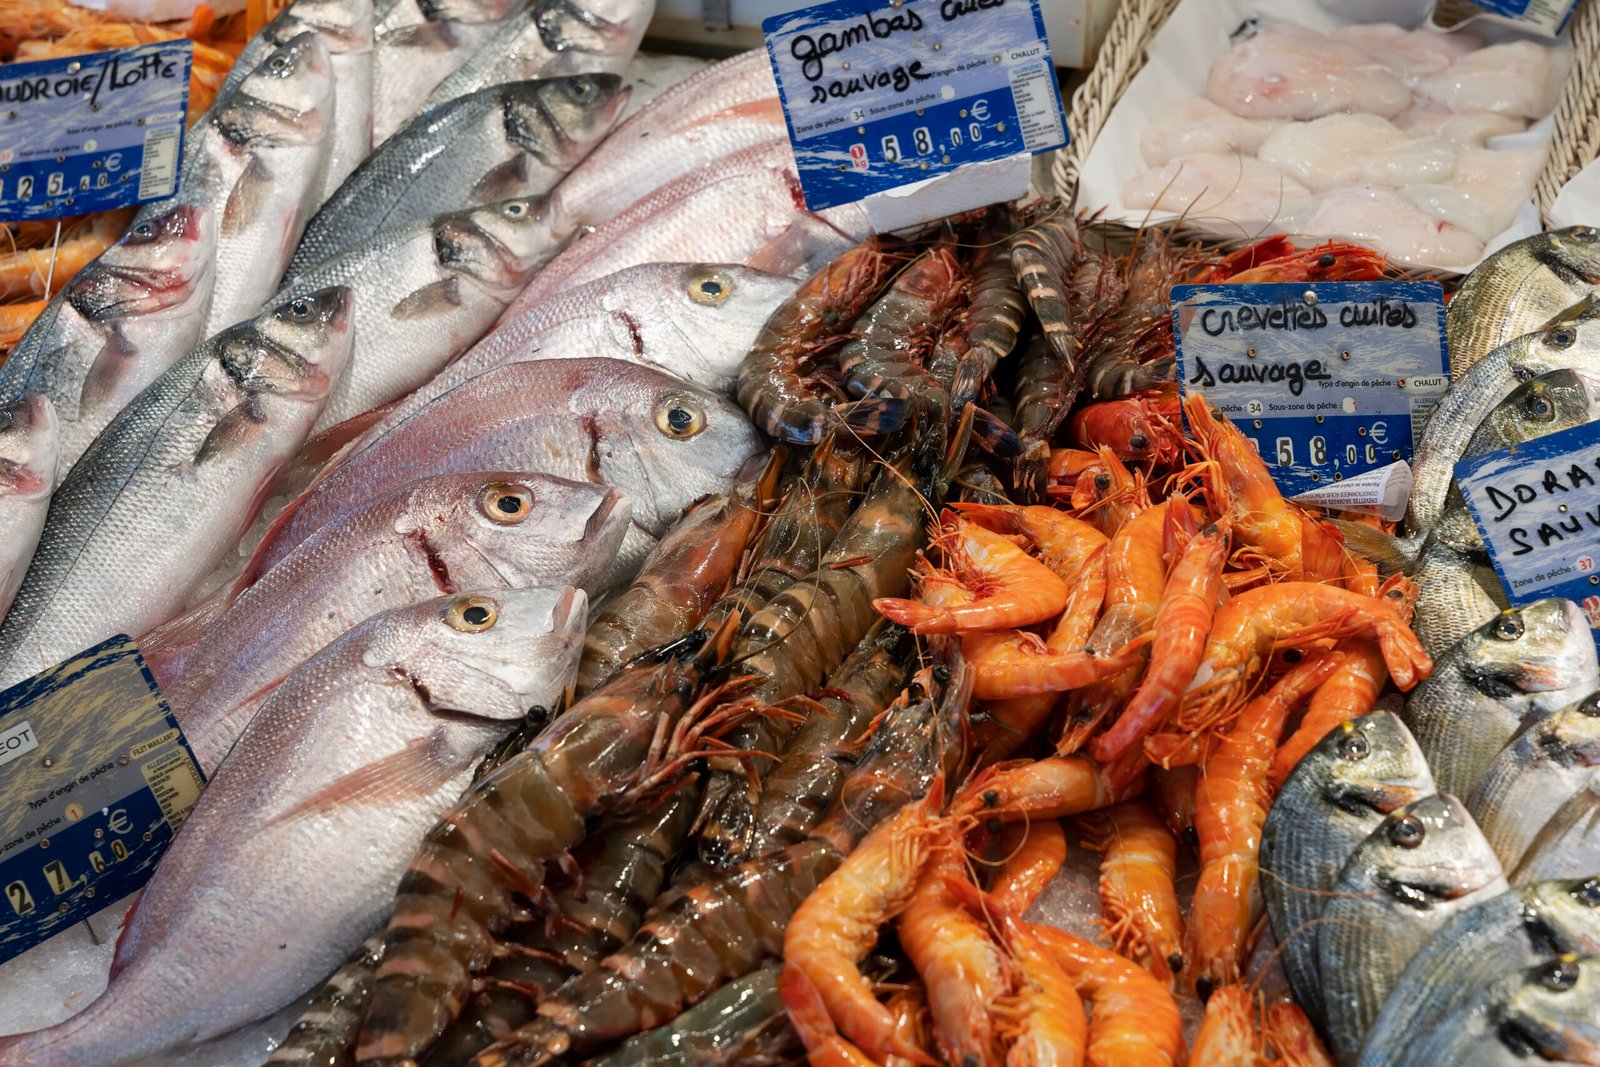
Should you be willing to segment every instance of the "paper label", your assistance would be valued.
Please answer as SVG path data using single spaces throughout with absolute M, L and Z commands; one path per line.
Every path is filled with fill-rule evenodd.
M 1404 516 L 1414 481 L 1410 465 L 1403 460 L 1383 467 L 1352 476 L 1293 497 L 1294 501 L 1332 510 L 1374 509 L 1385 519 L 1397 521 Z
M 1513 21 L 1519 26 L 1536 29 L 1551 37 L 1560 35 L 1577 6 L 1579 0 L 1474 0 L 1477 6 L 1487 11 Z
M 1382 282 L 1175 285 L 1171 297 L 1181 390 L 1199 393 L 1241 429 L 1263 458 L 1285 496 L 1298 496 L 1410 458 L 1427 419 L 1449 386 L 1442 291 L 1436 282 Z
M 817 211 L 946 173 L 963 165 L 1058 148 L 1067 141 L 1061 103 L 1038 0 L 832 0 L 826 3 L 771 17 L 762 22 L 769 55 L 775 71 L 807 207 Z
M 0 694 L 0 958 L 2 963 L 142 887 L 202 790 L 205 781 L 184 737 L 131 638 L 116 637 Z
M 1593 628 L 1600 629 L 1600 424 L 1591 423 L 1537 438 L 1512 448 L 1465 459 L 1455 466 L 1455 475 L 1467 506 L 1482 534 L 1495 569 L 1511 602 L 1519 606 L 1540 598 L 1561 597 L 1581 604 Z
M 171 196 L 175 192 L 182 151 L 193 45 L 187 38 L 105 52 L 0 66 L 0 219 L 15 221 L 84 214 Z

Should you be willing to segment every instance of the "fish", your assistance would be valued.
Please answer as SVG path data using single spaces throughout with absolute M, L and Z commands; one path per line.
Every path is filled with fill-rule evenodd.
M 0 368 L 0 403 L 11 403 L 29 394 L 48 396 L 60 421 L 59 463 L 65 473 L 112 418 L 200 339 L 211 292 L 216 228 L 206 206 L 179 204 L 142 220 L 135 220 L 121 239 L 64 285 L 34 321 Z
M 527 0 L 377 0 L 375 9 L 372 144 L 379 147 L 417 114 L 429 94 L 493 36 L 497 29 L 525 7 Z
M 1509 244 L 1492 254 L 1468 274 L 1448 306 L 1446 319 L 1451 373 L 1457 380 L 1492 351 L 1519 337 L 1543 330 L 1551 320 L 1593 293 L 1600 284 L 1600 229 L 1585 225 L 1535 234 Z
M 556 199 L 560 211 L 579 225 L 599 226 L 662 186 L 728 155 L 788 136 L 787 129 L 769 59 L 764 49 L 752 49 L 701 71 L 660 94 L 624 121 L 557 186 Z
M 1526 721 L 1488 767 L 1467 805 L 1507 871 L 1515 869 L 1543 826 L 1567 800 L 1585 790 L 1596 779 L 1595 768 L 1600 762 L 1600 693 L 1591 693 L 1568 707 Z
M 1600 954 L 1600 877 L 1540 882 L 1519 887 L 1458 913 L 1428 941 L 1407 966 L 1367 1036 L 1360 1067 L 1377 1067 L 1409 1061 L 1407 1047 L 1422 1041 L 1452 1010 L 1511 971 L 1524 970 L 1561 954 Z
M 628 70 L 655 10 L 655 0 L 534 0 L 497 30 L 469 59 L 434 88 L 422 105 L 422 111 L 498 83 L 579 74 L 621 74 Z
M 157 678 L 204 771 L 211 772 L 226 755 L 264 694 L 308 657 L 363 620 L 379 612 L 462 590 L 571 585 L 589 594 L 604 593 L 606 577 L 630 523 L 630 504 L 613 488 L 523 472 L 478 472 L 419 479 L 321 528 L 229 604 L 219 616 L 206 615 L 200 638 L 177 676 Z
M 1600 687 L 1594 639 L 1583 610 L 1570 600 L 1546 599 L 1503 612 L 1471 633 L 1435 661 L 1433 674 L 1408 694 L 1402 716 L 1429 762 L 1440 791 L 1470 797 L 1494 758 L 1529 715 L 1549 713 L 1572 703 Z
M 112 635 L 143 633 L 178 611 L 192 586 L 216 564 L 243 532 L 275 471 L 304 441 L 348 358 L 352 341 L 352 292 L 340 287 L 297 299 L 208 339 L 171 367 L 111 422 L 56 489 L 38 549 L 0 633 L 0 689 Z
M 13 598 L 28 567 L 43 528 L 58 469 L 58 421 L 51 401 L 45 395 L 33 395 L 0 407 L 0 624 L 4 621 Z
M 1394 810 L 1437 791 L 1423 754 L 1399 717 L 1387 711 L 1375 711 L 1335 727 L 1300 761 L 1286 779 L 1267 816 L 1260 839 L 1261 894 L 1280 952 L 1279 959 L 1297 1001 L 1315 1022 L 1324 1019 L 1324 1006 L 1317 966 L 1317 924 L 1341 868 L 1365 838 Z
M 563 239 L 545 199 L 513 199 L 440 216 L 428 222 L 382 234 L 289 280 L 271 300 L 276 305 L 330 286 L 345 285 L 354 291 L 355 343 L 350 360 L 317 422 L 316 432 L 395 400 L 421 385 L 475 343 L 489 329 L 538 268 L 555 254 Z
M 419 115 L 375 150 L 321 207 L 307 225 L 285 273 L 291 278 L 384 232 L 428 222 L 440 214 L 507 199 L 545 195 L 605 134 L 626 100 L 627 90 L 614 75 L 595 75 L 495 85 Z
M 587 604 L 582 591 L 560 588 L 468 592 L 376 615 L 307 661 L 266 702 L 188 816 L 123 927 L 108 989 L 83 1011 L 51 1029 L 0 1039 L 0 1063 L 8 1067 L 113 1067 L 190 1046 L 266 1016 L 319 982 L 386 918 L 399 878 L 424 836 L 470 782 L 475 765 L 535 706 L 553 704 L 575 670 Z M 243 982 L 241 961 L 256 961 Z
M 1555 878 L 1585 877 L 1600 868 L 1600 790 L 1595 782 L 1589 782 L 1575 795 L 1569 798 L 1540 829 L 1511 876 L 1514 884 L 1524 884 Z
M 1451 795 L 1433 795 L 1395 810 L 1363 841 L 1341 869 L 1318 929 L 1318 966 L 1325 1000 L 1324 1032 L 1337 1062 L 1354 1064 L 1368 1029 L 1409 961 L 1434 933 L 1456 914 L 1509 889 L 1499 863 L 1465 808 Z

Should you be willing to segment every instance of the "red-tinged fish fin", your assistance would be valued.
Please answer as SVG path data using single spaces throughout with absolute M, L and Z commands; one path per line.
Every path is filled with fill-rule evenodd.
M 301 487 L 312 484 L 324 477 L 342 461 L 347 447 L 362 437 L 389 414 L 402 400 L 397 399 L 352 417 L 320 432 L 305 443 L 290 464 L 275 479 L 274 493 L 282 493 L 292 485 L 297 494 Z
M 141 890 L 135 897 L 133 903 L 124 915 L 118 930 L 114 946 L 113 957 L 109 972 L 109 978 L 114 980 L 125 965 L 124 949 L 127 936 L 132 926 L 133 917 L 143 898 L 143 894 Z
M 275 826 L 301 817 L 344 805 L 402 800 L 429 793 L 440 788 L 462 769 L 450 757 L 448 748 L 435 733 L 411 741 L 404 747 L 340 777 L 269 821 L 266 826 Z
M 811 258 L 812 240 L 803 221 L 792 224 L 746 259 L 745 264 L 749 268 L 775 274 L 791 274 L 807 264 Z
M 251 412 L 251 401 L 247 399 L 219 419 L 198 449 L 192 461 L 194 466 L 198 467 L 218 458 L 232 456 L 250 439 L 260 434 L 261 421 Z
M 390 313 L 397 319 L 406 320 L 447 314 L 461 306 L 460 282 L 459 275 L 452 276 L 423 287 L 405 297 L 394 306 Z
M 230 193 L 223 212 L 221 234 L 228 236 L 238 235 L 247 230 L 259 220 L 273 185 L 273 176 L 260 155 L 256 153 L 251 159 Z
M 287 504 L 269 526 L 229 593 L 230 602 L 258 580 L 268 569 L 266 560 L 276 546 L 277 538 L 290 524 L 294 515 L 317 487 L 315 481 Z

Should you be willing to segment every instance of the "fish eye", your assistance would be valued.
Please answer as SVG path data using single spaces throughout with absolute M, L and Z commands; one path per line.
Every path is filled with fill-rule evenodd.
M 566 90 L 570 98 L 579 103 L 586 103 L 592 101 L 598 94 L 598 88 L 596 83 L 593 79 L 585 77 L 567 79 Z
M 295 321 L 306 321 L 312 317 L 314 310 L 313 304 L 309 299 L 302 297 L 293 300 L 287 305 L 288 316 Z
M 1509 641 L 1519 639 L 1525 633 L 1525 625 L 1519 613 L 1514 611 L 1505 611 L 1495 621 L 1491 632 L 1497 639 Z
M 289 60 L 287 56 L 281 53 L 277 53 L 269 58 L 267 65 L 270 71 L 277 74 L 281 74 L 287 70 L 289 66 Z
M 1339 750 L 1342 757 L 1353 761 L 1360 761 L 1365 759 L 1369 756 L 1371 749 L 1370 743 L 1361 732 L 1351 732 L 1342 739 L 1339 746 Z
M 716 305 L 725 300 L 732 290 L 731 281 L 721 272 L 711 271 L 697 272 L 689 281 L 687 292 L 692 301 L 704 305 Z
M 1595 692 L 1584 698 L 1579 705 L 1578 711 L 1587 717 L 1600 717 L 1600 692 Z
M 1591 878 L 1586 880 L 1575 889 L 1572 894 L 1581 903 L 1588 907 L 1600 906 L 1600 879 Z
M 668 436 L 680 439 L 687 439 L 700 433 L 706 427 L 706 417 L 703 407 L 692 398 L 681 395 L 671 395 L 656 406 L 655 422 L 658 429 Z
M 1110 475 L 1106 473 L 1100 473 L 1095 476 L 1094 481 L 1094 486 L 1097 491 L 1103 492 L 1107 491 L 1111 488 L 1112 480 Z
M 1426 837 L 1426 828 L 1420 819 L 1414 815 L 1408 814 L 1394 820 L 1389 827 L 1387 835 L 1390 842 L 1402 848 L 1411 849 L 1419 847 Z
M 1576 957 L 1569 955 L 1553 960 L 1539 968 L 1535 975 L 1535 980 L 1545 989 L 1556 992 L 1564 992 L 1573 988 L 1579 982 L 1580 972 Z
M 494 522 L 506 525 L 513 525 L 522 522 L 530 514 L 534 499 L 531 490 L 525 485 L 510 483 L 492 483 L 485 488 L 481 497 L 481 506 L 485 515 Z
M 132 231 L 133 235 L 144 238 L 148 238 L 153 236 L 155 232 L 154 228 L 147 222 L 143 222 L 134 227 Z
M 1565 327 L 1556 327 L 1545 333 L 1544 342 L 1552 348 L 1561 349 L 1569 348 L 1576 342 L 1576 335 L 1574 331 Z
M 1568 234 L 1574 239 L 1583 242 L 1593 242 L 1596 238 L 1597 232 L 1594 228 L 1586 226 L 1573 227 Z
M 468 633 L 476 633 L 486 631 L 494 626 L 498 617 L 498 609 L 493 601 L 485 597 L 469 596 L 454 599 L 445 607 L 444 618 L 447 624 L 457 631 Z
M 501 205 L 500 211 L 504 217 L 512 219 L 520 219 L 529 213 L 529 203 L 525 200 L 509 200 Z

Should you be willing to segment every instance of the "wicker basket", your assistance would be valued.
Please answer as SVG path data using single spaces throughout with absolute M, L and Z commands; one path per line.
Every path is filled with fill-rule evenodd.
M 1146 62 L 1146 49 L 1153 36 L 1175 8 L 1179 0 L 1124 0 L 1085 82 L 1072 94 L 1068 119 L 1073 143 L 1055 153 L 1051 166 L 1052 188 L 1060 195 L 1074 188 L 1089 152 L 1117 101 Z M 1562 186 L 1600 154 L 1600 81 L 1591 74 L 1600 55 L 1600 0 L 1580 2 L 1570 25 L 1574 56 L 1569 76 L 1554 114 L 1554 132 L 1549 157 L 1535 185 L 1533 197 L 1542 219 L 1548 225 L 1548 212 Z

